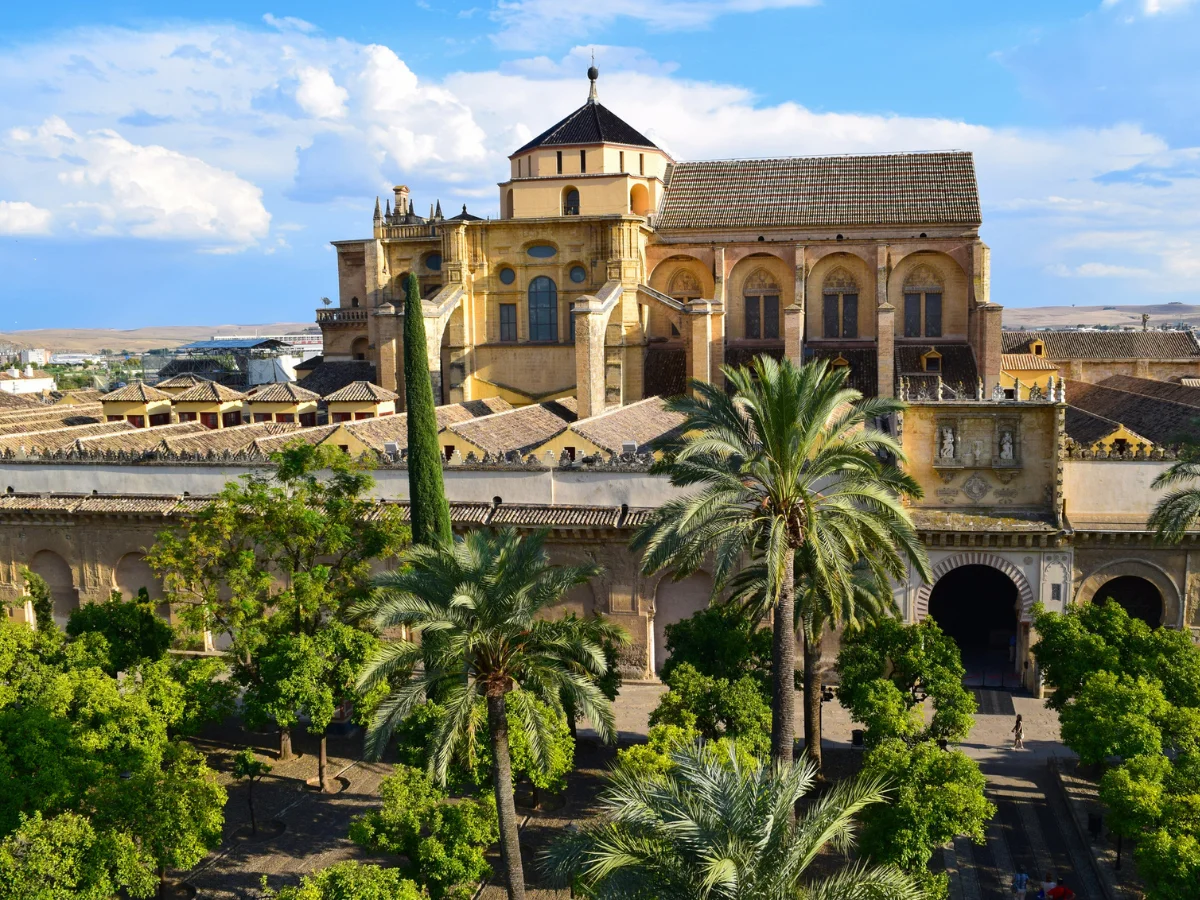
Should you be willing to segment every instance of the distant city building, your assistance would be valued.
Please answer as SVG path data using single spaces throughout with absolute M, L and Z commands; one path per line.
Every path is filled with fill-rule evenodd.
M 37 370 L 27 364 L 23 369 L 15 367 L 10 368 L 0 373 L 0 391 L 15 394 L 40 394 L 57 390 L 57 385 L 53 376 L 43 371 Z
M 55 353 L 50 355 L 49 360 L 49 364 L 56 365 L 79 365 L 96 364 L 104 362 L 105 358 L 97 354 L 75 353 Z
M 22 349 L 19 354 L 20 362 L 22 366 L 43 366 L 49 364 L 50 355 L 48 350 L 41 348 L 35 349 Z

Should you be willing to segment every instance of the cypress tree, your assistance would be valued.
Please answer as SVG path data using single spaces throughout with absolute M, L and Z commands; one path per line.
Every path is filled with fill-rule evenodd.
M 407 414 L 408 462 L 412 540 L 414 544 L 428 544 L 439 538 L 449 541 L 452 537 L 449 507 L 444 491 L 441 456 L 437 438 L 437 423 L 426 349 L 426 338 L 417 276 L 410 274 L 407 285 L 404 326 L 404 365 Z

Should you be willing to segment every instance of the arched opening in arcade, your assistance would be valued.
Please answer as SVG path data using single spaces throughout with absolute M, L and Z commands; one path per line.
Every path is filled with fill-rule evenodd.
M 1153 628 L 1159 627 L 1163 624 L 1164 610 L 1164 602 L 1159 588 L 1147 579 L 1133 575 L 1122 575 L 1104 583 L 1095 593 L 1092 602 L 1097 603 L 1117 602 L 1132 618 L 1141 619 Z
M 987 565 L 965 565 L 951 570 L 940 578 L 933 587 L 929 599 L 928 614 L 959 647 L 966 672 L 964 682 L 967 686 L 993 688 L 1019 688 L 1021 679 L 1018 652 L 1018 587 L 1006 573 Z

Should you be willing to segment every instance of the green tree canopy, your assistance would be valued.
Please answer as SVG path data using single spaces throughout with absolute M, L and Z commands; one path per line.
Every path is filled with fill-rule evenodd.
M 759 762 L 745 768 L 733 756 L 722 764 L 699 746 L 690 746 L 676 753 L 673 766 L 664 774 L 617 769 L 601 799 L 603 817 L 556 841 L 543 856 L 543 867 L 557 886 L 575 886 L 595 900 L 694 900 L 700 898 L 739 900 L 791 900 L 802 897 L 849 900 L 866 896 L 880 900 L 917 900 L 924 897 L 917 880 L 895 867 L 845 863 L 822 878 L 808 869 L 824 848 L 844 852 L 852 845 L 858 814 L 889 796 L 878 779 L 867 777 L 840 783 L 815 802 L 807 804 L 793 825 L 795 805 L 809 794 L 816 782 L 814 765 L 769 766 Z
M 751 676 L 744 676 L 733 682 L 723 678 L 713 678 L 702 675 L 687 662 L 676 666 L 667 679 L 669 690 L 662 696 L 658 705 L 649 718 L 649 725 L 674 725 L 687 731 L 694 730 L 705 739 L 714 740 L 724 737 L 734 738 L 748 752 L 755 755 L 767 755 L 770 749 L 771 711 L 762 695 L 760 684 Z
M 854 720 L 866 725 L 868 744 L 895 736 L 913 742 L 934 739 L 963 740 L 972 726 L 976 706 L 972 695 L 962 687 L 964 671 L 957 647 L 930 618 L 919 624 L 909 626 L 887 618 L 868 628 L 848 629 L 844 634 L 836 666 L 840 676 L 839 698 Z M 921 711 L 927 696 L 933 703 L 933 716 L 927 725 Z
M 669 654 L 660 671 L 660 676 L 665 682 L 677 666 L 686 662 L 704 676 L 734 681 L 746 675 L 761 683 L 765 694 L 770 697 L 772 638 L 770 630 L 759 627 L 759 621 L 736 604 L 715 604 L 687 618 L 666 626 L 666 647 Z
M 731 393 L 716 384 L 694 382 L 694 395 L 671 399 L 669 406 L 686 417 L 677 437 L 663 443 L 666 454 L 656 470 L 668 474 L 675 486 L 693 488 L 686 497 L 664 503 L 636 533 L 631 546 L 642 552 L 645 573 L 672 568 L 679 577 L 712 562 L 715 594 L 724 590 L 748 558 L 762 561 L 765 601 L 774 611 L 773 645 L 772 756 L 779 762 L 791 762 L 794 742 L 795 598 L 795 552 L 808 544 L 821 559 L 858 546 L 867 554 L 890 544 L 921 573 L 928 573 L 927 560 L 899 495 L 920 496 L 918 483 L 881 459 L 904 460 L 899 441 L 873 426 L 903 407 L 890 398 L 866 398 L 846 385 L 846 371 L 830 370 L 824 360 L 801 366 L 760 355 L 749 369 L 723 368 Z M 883 565 L 894 559 L 889 553 L 875 553 Z M 903 563 L 896 572 L 898 578 L 908 577 Z
M 404 878 L 400 870 L 351 861 L 345 861 L 304 876 L 299 885 L 286 887 L 274 892 L 267 887 L 265 875 L 262 894 L 264 900 L 424 900 L 426 895 L 413 881 Z
M 88 631 L 103 635 L 109 647 L 109 664 L 105 670 L 112 675 L 126 671 L 139 662 L 153 662 L 162 658 L 170 647 L 174 634 L 170 625 L 157 616 L 149 603 L 136 599 L 125 601 L 119 591 L 114 591 L 107 602 L 85 604 L 71 612 L 66 628 L 68 636 L 75 637 Z

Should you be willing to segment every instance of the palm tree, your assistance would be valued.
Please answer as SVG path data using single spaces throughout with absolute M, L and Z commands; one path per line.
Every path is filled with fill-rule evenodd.
M 1148 523 L 1150 529 L 1154 530 L 1158 539 L 1168 543 L 1179 543 L 1190 528 L 1195 526 L 1200 516 L 1200 487 L 1194 486 L 1200 475 L 1200 460 L 1185 459 L 1177 462 L 1157 477 L 1152 484 L 1153 489 L 1165 488 L 1185 482 L 1192 482 L 1193 486 L 1178 488 L 1165 496 L 1156 504 Z
M 714 596 L 724 590 L 746 559 L 760 559 L 765 567 L 766 596 L 774 610 L 773 639 L 772 757 L 779 763 L 791 763 L 794 743 L 795 597 L 795 553 L 810 543 L 824 559 L 823 535 L 845 533 L 848 546 L 899 545 L 910 559 L 925 560 L 898 493 L 920 496 L 917 483 L 880 459 L 904 460 L 899 441 L 871 424 L 900 410 L 903 404 L 891 398 L 866 398 L 846 385 L 845 368 L 829 369 L 823 359 L 801 366 L 760 355 L 749 369 L 724 368 L 733 395 L 710 383 L 694 382 L 695 397 L 677 397 L 668 404 L 687 418 L 657 470 L 668 473 L 674 485 L 699 489 L 663 505 L 634 536 L 633 547 L 644 551 L 643 570 L 648 574 L 670 567 L 681 577 L 696 571 L 707 559 L 713 562 Z
M 790 815 L 798 802 L 809 794 L 816 780 L 812 763 L 741 767 L 732 748 L 726 759 L 705 751 L 698 743 L 673 755 L 674 766 L 665 776 L 616 770 L 602 799 L 602 819 L 560 839 L 542 855 L 543 868 L 557 885 L 582 886 L 594 900 L 818 900 L 920 900 L 924 895 L 916 880 L 896 867 L 853 864 L 823 879 L 806 879 L 806 870 L 827 844 L 843 852 L 853 844 L 856 815 L 868 805 L 886 800 L 887 792 L 879 780 L 867 778 L 843 782 L 810 803 L 797 821 Z
M 815 538 L 797 549 L 794 566 L 796 582 L 795 629 L 803 643 L 803 722 L 806 754 L 821 777 L 823 763 L 821 750 L 822 730 L 821 708 L 823 689 L 823 638 L 827 629 L 868 624 L 898 614 L 891 582 L 905 580 L 907 561 L 924 574 L 929 566 L 923 550 L 905 521 L 896 526 L 907 538 L 899 544 L 888 535 L 862 529 L 858 518 L 844 522 L 835 509 L 818 522 Z M 764 565 L 756 562 L 739 573 L 732 581 L 730 599 L 760 621 L 770 608 Z M 891 469 L 884 472 L 885 479 L 891 479 L 899 470 Z M 897 491 L 905 489 L 904 483 L 893 485 Z
M 477 531 L 450 542 L 438 537 L 432 545 L 413 545 L 400 557 L 405 567 L 378 577 L 372 599 L 351 611 L 353 616 L 368 617 L 381 629 L 403 625 L 413 630 L 421 641 L 402 639 L 387 642 L 368 662 L 358 683 L 363 692 L 385 680 L 399 683 L 377 709 L 367 734 L 366 753 L 378 759 L 396 726 L 426 699 L 436 699 L 447 711 L 433 738 L 432 772 L 444 784 L 455 752 L 472 745 L 480 720 L 478 700 L 486 700 L 486 717 L 493 757 L 493 785 L 499 816 L 502 855 L 511 899 L 525 898 L 525 888 L 514 799 L 506 714 L 508 703 L 524 703 L 533 696 L 563 714 L 563 698 L 587 717 L 602 739 L 612 741 L 614 734 L 612 707 L 595 683 L 607 670 L 604 652 L 583 628 L 537 618 L 569 590 L 599 574 L 596 566 L 552 566 L 544 550 L 545 530 L 523 538 L 510 528 L 496 533 Z M 551 739 L 541 716 L 525 716 L 529 748 L 536 760 Z

